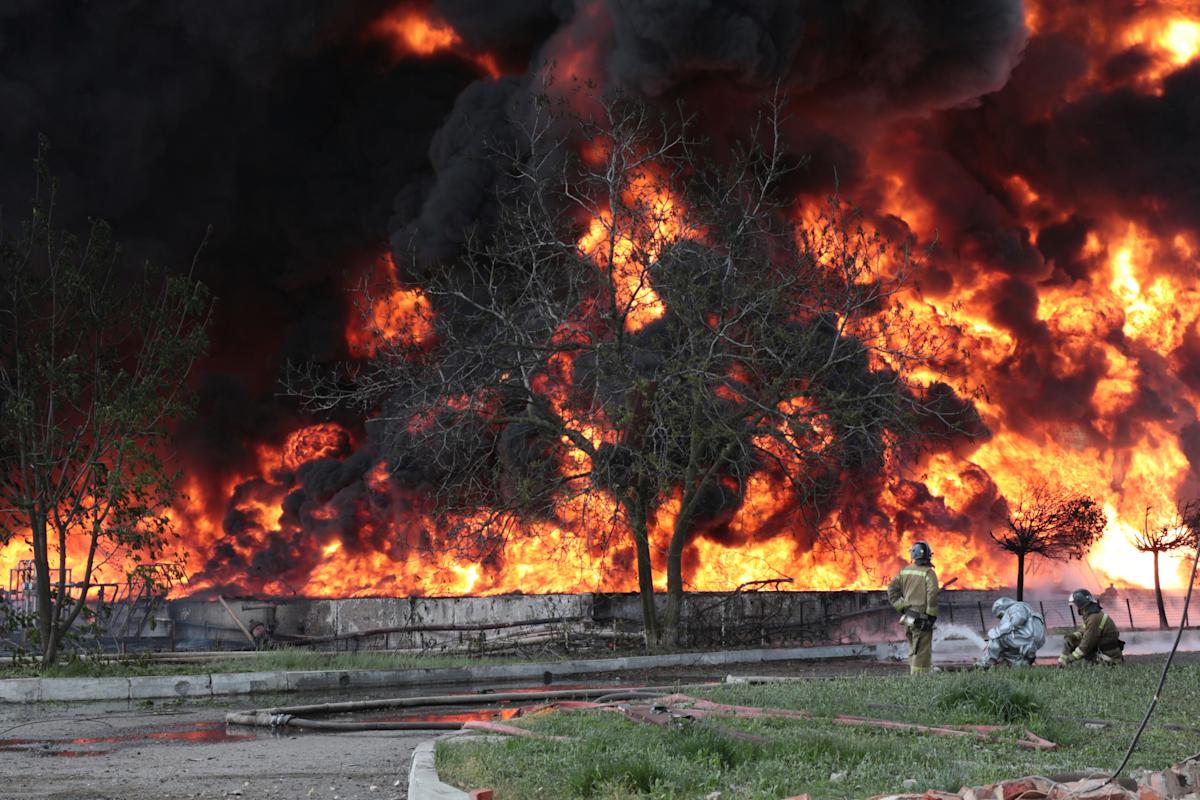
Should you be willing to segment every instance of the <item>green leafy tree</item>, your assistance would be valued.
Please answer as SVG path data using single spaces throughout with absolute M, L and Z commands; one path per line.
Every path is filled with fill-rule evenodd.
M 205 330 L 212 305 L 206 288 L 188 274 L 173 274 L 127 264 L 107 225 L 94 220 L 83 238 L 60 229 L 55 218 L 57 185 L 48 175 L 43 141 L 36 160 L 37 180 L 30 219 L 13 228 L 0 228 L 0 543 L 23 537 L 31 547 L 36 579 L 36 627 L 31 633 L 44 665 L 54 662 L 78 617 L 88 614 L 89 592 L 103 563 L 167 580 L 179 576 L 179 568 L 144 570 L 139 565 L 171 559 L 172 525 L 168 510 L 176 495 L 175 478 L 168 466 L 167 424 L 190 408 L 183 387 L 192 366 L 208 345 Z

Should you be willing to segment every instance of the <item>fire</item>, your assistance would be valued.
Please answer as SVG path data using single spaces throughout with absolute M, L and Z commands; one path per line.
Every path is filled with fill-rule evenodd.
M 453 29 L 444 23 L 429 18 L 426 14 L 414 8 L 409 8 L 401 11 L 380 21 L 379 26 L 393 36 L 397 44 L 411 54 L 419 56 L 429 56 L 440 51 L 448 50 L 461 42 L 460 37 Z
M 1173 17 L 1169 18 L 1151 18 L 1135 24 L 1126 33 L 1126 43 L 1131 46 L 1145 46 L 1166 58 L 1168 69 L 1175 69 L 1190 63 L 1200 52 L 1200 21 L 1186 17 Z
M 1151 585 L 1150 559 L 1128 541 L 1149 505 L 1166 513 L 1180 494 L 1190 466 L 1167 424 L 1145 426 L 1124 450 L 1108 446 L 1139 394 L 1143 370 L 1137 351 L 1172 352 L 1200 319 L 1195 293 L 1166 265 L 1193 261 L 1196 248 L 1185 236 L 1163 241 L 1131 221 L 1114 218 L 1094 227 L 1082 251 L 1094 266 L 1092 282 L 1049 286 L 1039 293 L 1034 315 L 1059 343 L 1055 377 L 1069 380 L 1075 364 L 1089 360 L 1104 366 L 1087 398 L 1092 422 L 1039 427 L 1012 423 L 1020 411 L 982 397 L 975 403 L 993 435 L 970 450 L 933 453 L 916 466 L 890 468 L 877 497 L 886 519 L 857 518 L 851 508 L 833 515 L 817 539 L 807 540 L 784 479 L 763 471 L 748 478 L 742 504 L 719 531 L 700 531 L 685 554 L 687 589 L 718 592 L 763 579 L 791 578 L 788 589 L 872 589 L 884 584 L 913 540 L 931 541 L 942 578 L 958 577 L 961 587 L 999 588 L 1013 583 L 1015 562 L 992 545 L 986 533 L 1001 522 L 986 508 L 1005 497 L 1016 498 L 1030 477 L 1045 476 L 1100 499 L 1109 521 L 1105 534 L 1076 572 L 1034 567 L 1031 582 L 1068 579 L 1093 584 Z M 287 541 L 286 557 L 307 561 L 292 575 L 284 562 L 278 575 L 236 573 L 240 585 L 262 592 L 349 596 L 379 594 L 455 595 L 515 592 L 634 591 L 637 584 L 616 506 L 604 494 L 582 494 L 557 510 L 555 520 L 535 520 L 503 532 L 486 518 L 452 520 L 435 518 L 420 492 L 402 486 L 384 460 L 376 461 L 335 497 L 315 496 L 301 505 L 298 520 L 284 511 L 302 465 L 318 459 L 346 460 L 355 440 L 341 427 L 325 423 L 300 429 L 276 447 L 261 445 L 260 474 L 243 476 L 230 493 L 239 530 L 189 510 L 192 563 L 204 564 L 215 537 L 246 564 L 262 563 L 261 553 Z M 578 243 L 580 252 L 614 272 L 619 303 L 629 305 L 628 330 L 638 330 L 666 311 L 644 272 L 663 246 L 689 235 L 683 206 L 666 188 L 646 182 L 631 189 L 641 194 L 627 205 L 649 210 L 648 241 L 637 255 L 629 236 L 615 236 L 611 213 L 597 214 Z M 929 326 L 956 331 L 975 356 L 967 362 L 970 379 L 987 386 L 996 367 L 1020 355 L 1018 338 L 989 315 L 988 296 L 999 284 L 990 278 L 950 301 L 914 292 L 904 303 Z M 419 294 L 394 289 L 395 267 L 387 261 L 386 313 L 373 306 L 374 338 L 355 338 L 360 328 L 348 327 L 347 342 L 360 355 L 400 337 L 412 343 L 429 337 L 429 309 Z M 896 174 L 889 185 L 896 207 L 920 236 L 936 233 L 936 217 Z M 655 561 L 660 568 L 679 498 L 660 507 L 650 532 Z M 571 365 L 564 355 L 554 381 L 535 375 L 556 413 L 573 413 L 560 391 Z M 1012 176 L 1007 185 L 1024 209 L 1043 207 L 1046 200 L 1021 176 Z M 480 554 L 467 554 L 448 544 L 468 529 L 496 537 Z M 210 562 L 185 592 L 220 587 L 222 569 Z M 593 442 L 611 441 L 612 431 L 600 418 L 583 428 Z M 1179 588 L 1181 578 L 1168 559 L 1162 574 L 1166 588 Z M 559 465 L 564 475 L 588 469 L 578 454 Z M 612 559 L 610 541 L 627 554 Z
M 1166 272 L 1155 275 L 1150 270 L 1159 262 L 1177 260 L 1185 262 L 1191 260 L 1191 252 L 1185 240 L 1178 238 L 1170 243 L 1162 243 L 1130 223 L 1112 247 L 1109 262 L 1112 277 L 1109 288 L 1114 298 L 1121 303 L 1125 317 L 1123 331 L 1129 338 L 1147 340 L 1157 349 L 1168 352 L 1179 346 L 1187 329 L 1200 315 L 1190 311 L 1197 293 Z
M 616 301 L 618 307 L 627 310 L 625 326 L 628 331 L 633 332 L 662 317 L 665 312 L 663 305 L 650 284 L 648 271 L 632 257 L 635 246 L 631 239 L 619 235 L 610 249 L 608 241 L 612 238 L 613 220 L 611 213 L 605 212 L 592 220 L 588 232 L 579 240 L 579 248 L 586 255 L 594 259 L 601 268 L 611 264 L 613 272 L 613 280 L 617 294 Z
M 979 195 L 962 199 L 950 183 L 975 169 L 964 134 L 953 151 L 932 140 L 952 122 L 933 113 L 853 136 L 869 224 L 892 223 L 922 244 L 946 241 L 948 206 L 966 205 L 973 236 L 937 252 L 932 273 L 901 302 L 914 317 L 954 342 L 955 353 L 921 378 L 988 388 L 974 403 L 991 435 L 986 440 L 947 446 L 874 477 L 869 505 L 853 495 L 823 519 L 818 534 L 801 520 L 784 477 L 762 469 L 746 479 L 738 509 L 700 529 L 685 553 L 687 587 L 696 590 L 728 590 L 763 579 L 791 578 L 790 589 L 880 589 L 917 538 L 931 542 L 941 576 L 967 589 L 1012 585 L 1014 562 L 987 538 L 1003 500 L 1018 498 L 1026 481 L 1043 476 L 1099 499 L 1108 519 L 1105 534 L 1081 565 L 1038 569 L 1032 580 L 1151 585 L 1151 559 L 1128 542 L 1149 507 L 1164 515 L 1196 490 L 1197 477 L 1181 432 L 1194 418 L 1200 395 L 1181 375 L 1180 356 L 1200 335 L 1200 299 L 1196 278 L 1200 244 L 1147 199 L 1145 215 L 1088 205 L 1088 197 L 1061 194 L 1029 165 L 1044 154 L 1024 151 L 978 183 Z M 190 474 L 171 514 L 182 534 L 192 580 L 178 592 L 239 591 L 320 596 L 493 594 L 507 592 L 632 591 L 638 587 L 620 511 L 603 493 L 581 494 L 548 515 L 513 527 L 485 516 L 449 519 L 435 515 L 430 499 L 440 478 L 388 459 L 365 429 L 312 420 L 288 433 L 247 442 L 237 472 L 205 480 Z M 1200 14 L 1192 3 L 1135 3 L 1107 19 L 1101 8 L 1034 0 L 1025 5 L 1026 26 L 1037 35 L 1070 33 L 1082 47 L 1077 67 L 1063 57 L 1060 95 L 1032 99 L 1038 120 L 1088 94 L 1111 92 L 1145 101 L 1200 58 Z M 615 204 L 582 221 L 577 250 L 610 276 L 627 332 L 642 330 L 668 313 L 650 278 L 654 260 L 675 242 L 704 238 L 667 180 L 649 170 Z M 348 314 L 343 340 L 353 358 L 412 353 L 436 345 L 432 299 L 402 279 L 388 256 L 366 275 L 370 297 Z M 387 44 L 395 59 L 459 58 L 494 78 L 502 73 L 493 55 L 475 52 L 430 3 L 406 3 L 375 20 L 367 36 Z M 587 2 L 538 54 L 545 71 L 601 83 L 612 66 L 600 46 L 615 34 L 604 3 Z M 568 417 L 570 360 L 564 355 L 530 380 L 555 412 Z M 1078 217 L 1084 221 L 1070 264 L 1040 240 Z M 680 501 L 658 507 L 650 533 L 654 560 L 661 561 Z M 614 442 L 612 426 L 600 418 L 577 422 L 591 443 Z M 1042 251 L 1046 262 L 998 266 L 996 261 L 1027 244 Z M 579 158 L 593 170 L 604 164 L 606 142 L 583 142 Z M 0 553 L 0 567 L 11 567 L 26 551 L 19 534 Z M 907 155 L 938 156 L 947 155 L 931 180 Z M 557 465 L 564 476 L 588 470 L 586 457 L 577 453 Z M 812 211 L 811 187 L 794 200 L 797 219 Z M 1169 589 L 1182 584 L 1169 559 L 1162 578 Z M 1162 411 L 1137 420 L 1139 406 L 1157 399 Z M 1024 298 L 1004 294 L 1014 282 L 1030 289 Z M 706 75 L 698 69 L 693 77 L 701 99 Z M 997 241 L 989 229 L 1007 229 L 1012 241 Z M 462 396 L 448 405 L 465 409 L 477 399 Z M 1138 143 L 1139 119 L 1125 133 L 1133 144 Z M 803 103 L 795 126 L 806 127 Z M 1020 113 L 1001 104 L 992 113 Z M 434 417 L 411 422 L 415 432 Z
M 294 471 L 307 461 L 344 455 L 349 452 L 350 442 L 348 433 L 340 426 L 333 423 L 323 423 L 304 428 L 289 435 L 283 447 L 282 456 L 282 463 L 285 468 Z
M 373 357 L 381 352 L 425 347 L 432 343 L 433 331 L 432 310 L 428 300 L 420 290 L 399 287 L 395 263 L 389 254 L 381 259 L 374 275 L 368 275 L 365 281 L 368 296 L 363 307 L 363 301 L 359 301 L 350 311 L 345 331 L 345 340 L 350 354 L 357 358 Z
M 1159 44 L 1171 54 L 1172 61 L 1178 66 L 1186 64 L 1195 58 L 1200 51 L 1200 22 L 1189 19 L 1173 19 L 1168 24 L 1165 31 L 1159 38 Z
M 383 349 L 400 345 L 415 346 L 428 339 L 432 333 L 432 325 L 429 320 L 430 308 L 427 300 L 419 290 L 393 289 L 386 295 L 372 300 L 369 314 L 366 320 L 353 320 L 347 325 L 346 338 L 348 347 L 352 355 L 360 358 L 373 356 Z
M 641 219 L 638 224 L 620 216 L 615 219 L 611 210 L 602 211 L 590 220 L 588 229 L 578 242 L 579 251 L 593 259 L 602 270 L 611 269 L 618 308 L 625 310 L 625 328 L 632 333 L 663 316 L 665 308 L 651 284 L 649 269 L 666 246 L 681 239 L 694 237 L 696 233 L 688 231 L 683 207 L 662 179 L 650 173 L 628 186 L 623 201 L 628 212 L 636 213 Z M 584 160 L 603 158 L 603 144 L 590 142 L 585 148 Z
M 447 22 L 438 18 L 430 8 L 417 5 L 410 5 L 398 8 L 381 17 L 370 27 L 370 35 L 388 41 L 392 46 L 397 60 L 409 57 L 426 58 L 443 53 L 453 54 L 475 63 L 483 72 L 493 78 L 498 78 L 502 73 L 494 57 L 487 53 L 472 53 L 467 50 L 460 35 Z

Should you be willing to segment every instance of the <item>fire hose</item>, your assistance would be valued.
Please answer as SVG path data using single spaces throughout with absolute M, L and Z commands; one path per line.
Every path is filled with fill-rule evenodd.
M 314 720 L 300 715 L 345 713 L 359 711 L 440 706 L 488 705 L 501 702 L 529 700 L 594 699 L 608 703 L 620 699 L 657 697 L 685 688 L 699 688 L 716 684 L 701 684 L 692 686 L 640 687 L 618 690 L 612 687 L 520 692 L 505 692 L 407 697 L 288 706 L 226 713 L 225 724 L 271 728 L 287 727 L 334 732 L 397 730 L 459 730 L 472 724 L 468 722 L 398 721 L 394 722 L 351 722 Z
M 491 721 L 440 722 L 424 721 L 374 722 L 345 722 L 314 720 L 295 716 L 299 713 L 335 713 L 357 710 L 424 707 L 442 705 L 478 705 L 513 700 L 565 701 L 557 704 L 562 709 L 600 709 L 619 712 L 635 721 L 662 725 L 676 717 L 776 717 L 811 720 L 815 715 L 803 710 L 749 707 L 720 704 L 678 693 L 684 688 L 712 688 L 717 683 L 672 687 L 639 687 L 613 691 L 612 687 L 563 690 L 397 698 L 272 708 L 226 714 L 226 724 L 274 728 L 288 727 L 327 732 L 430 730 L 471 730 L 554 739 L 559 737 L 534 734 L 522 728 Z M 838 714 L 830 719 L 833 724 L 913 731 L 942 736 L 994 738 L 1003 728 L 984 725 L 927 725 Z M 1026 731 L 1023 737 L 1002 740 L 1023 748 L 1054 749 L 1056 744 Z M 640 706 L 624 705 L 617 701 L 626 700 L 658 700 L 657 704 Z M 727 732 L 741 738 L 741 732 Z

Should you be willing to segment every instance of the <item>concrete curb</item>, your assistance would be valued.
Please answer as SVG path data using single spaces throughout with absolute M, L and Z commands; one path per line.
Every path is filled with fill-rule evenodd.
M 420 743 L 414 750 L 408 785 L 408 800 L 469 800 L 468 794 L 440 781 L 435 765 L 434 753 L 437 739 Z
M 172 699 L 251 694 L 255 693 L 315 690 L 362 689 L 413 685 L 422 686 L 442 684 L 554 678 L 585 674 L 669 667 L 717 666 L 792 660 L 895 656 L 895 645 L 846 645 L 692 653 L 466 667 L 394 670 L 345 670 L 227 673 L 119 678 L 21 678 L 0 680 L 0 702 L 12 702 Z

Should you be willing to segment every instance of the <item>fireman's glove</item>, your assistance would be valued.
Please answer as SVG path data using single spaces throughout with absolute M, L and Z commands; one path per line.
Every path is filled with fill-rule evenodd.
M 1060 655 L 1057 661 L 1058 666 L 1064 667 L 1071 663 L 1071 659 L 1065 655 Z
M 999 636 L 997 628 L 993 627 L 987 631 L 986 637 L 990 640 L 996 639 L 1000 637 Z

